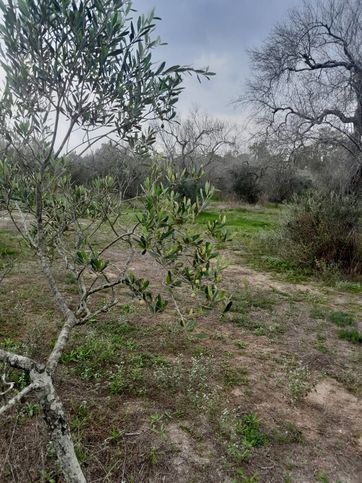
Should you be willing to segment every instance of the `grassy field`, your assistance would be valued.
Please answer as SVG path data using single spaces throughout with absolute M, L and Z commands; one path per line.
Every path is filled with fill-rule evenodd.
M 216 203 L 196 221 L 201 224 L 224 213 L 233 239 L 219 248 L 228 264 L 223 277 L 225 288 L 235 296 L 232 311 L 223 317 L 217 311 L 200 313 L 185 327 L 179 326 L 172 308 L 160 315 L 151 314 L 135 300 L 121 294 L 122 303 L 110 313 L 77 330 L 62 358 L 56 382 L 68 413 L 79 459 L 90 482 L 277 482 L 360 483 L 362 471 L 362 305 L 360 284 L 346 281 L 321 282 L 260 251 L 259 237 L 268 233 L 277 225 L 283 210 L 277 206 L 233 208 Z M 49 352 L 61 322 L 36 261 L 6 223 L 0 232 L 0 268 L 15 260 L 15 267 L 0 286 L 0 343 L 2 347 L 27 353 L 42 361 Z M 36 402 L 31 399 L 3 419 L 0 428 L 0 482 L 62 481 Z M 145 256 L 135 268 L 138 274 L 147 276 L 156 288 L 160 282 L 155 264 Z M 59 272 L 58 276 L 71 301 L 75 286 L 72 279 Z M 23 375 L 13 372 L 18 388 L 26 384 Z M 110 256 L 122 258 L 122 254 L 113 251 Z

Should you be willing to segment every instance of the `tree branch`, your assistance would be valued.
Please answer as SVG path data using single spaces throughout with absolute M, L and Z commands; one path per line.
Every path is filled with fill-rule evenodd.
M 5 404 L 4 406 L 0 407 L 0 416 L 13 407 L 16 403 L 20 402 L 22 398 L 23 398 L 27 395 L 32 391 L 37 388 L 37 384 L 35 383 L 31 383 L 30 385 L 26 387 L 22 390 Z

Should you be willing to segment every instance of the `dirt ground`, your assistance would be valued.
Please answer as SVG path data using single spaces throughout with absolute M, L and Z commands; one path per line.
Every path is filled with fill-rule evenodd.
M 224 287 L 235 295 L 232 312 L 223 317 L 216 311 L 197 314 L 196 323 L 186 328 L 178 326 L 173 308 L 160 315 L 150 314 L 139 303 L 124 296 L 122 305 L 89 327 L 82 327 L 74 334 L 57 373 L 57 387 L 66 407 L 79 457 L 89 482 L 174 482 L 233 482 L 360 483 L 362 479 L 362 361 L 361 345 L 339 338 L 338 314 L 347 314 L 356 326 L 362 328 L 362 294 L 341 292 L 317 283 L 294 284 L 279 280 L 271 274 L 258 272 L 245 265 L 238 255 L 225 252 L 231 263 L 224 273 Z M 32 355 L 41 360 L 46 357 L 59 327 L 60 321 L 35 260 L 26 253 L 0 289 L 0 339 L 10 346 L 31 347 Z M 29 400 L 3 419 L 0 428 L 0 482 L 63 482 L 35 400 Z M 139 275 L 149 278 L 155 287 L 160 283 L 156 263 L 145 257 L 130 267 Z M 124 254 L 114 250 L 110 254 L 115 266 L 122 266 Z M 64 288 L 72 301 L 72 284 L 59 273 Z M 180 301 L 191 306 L 189 297 L 182 292 Z M 245 424 L 245 415 L 256 417 L 257 422 Z

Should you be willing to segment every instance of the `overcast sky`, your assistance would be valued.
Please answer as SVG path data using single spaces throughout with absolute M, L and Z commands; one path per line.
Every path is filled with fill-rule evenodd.
M 160 56 L 171 64 L 191 64 L 196 67 L 208 66 L 218 75 L 210 81 L 206 81 L 199 85 L 196 79 L 188 80 L 179 105 L 180 113 L 185 113 L 189 108 L 195 105 L 215 116 L 238 120 L 243 115 L 239 106 L 238 110 L 233 102 L 241 93 L 249 72 L 247 49 L 258 46 L 266 37 L 275 23 L 283 19 L 291 8 L 302 3 L 302 0 L 134 0 L 134 5 L 140 13 L 146 13 L 155 6 L 157 15 L 163 19 L 158 26 L 158 33 L 168 45 L 160 48 Z

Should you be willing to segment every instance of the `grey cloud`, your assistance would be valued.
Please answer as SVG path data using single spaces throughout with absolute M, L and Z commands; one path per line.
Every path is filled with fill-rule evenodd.
M 138 0 L 134 0 L 134 7 L 144 13 L 155 7 L 156 14 L 163 18 L 158 27 L 158 32 L 162 39 L 168 43 L 157 55 L 171 63 L 191 64 L 201 67 L 207 65 L 217 73 L 216 78 L 199 86 L 196 80 L 186 82 L 186 89 L 180 102 L 180 110 L 184 112 L 193 105 L 197 104 L 203 109 L 214 115 L 237 118 L 238 116 L 232 103 L 241 93 L 246 79 L 249 74 L 248 59 L 246 50 L 260 44 L 266 37 L 275 23 L 283 19 L 290 8 L 301 4 L 303 0 Z

